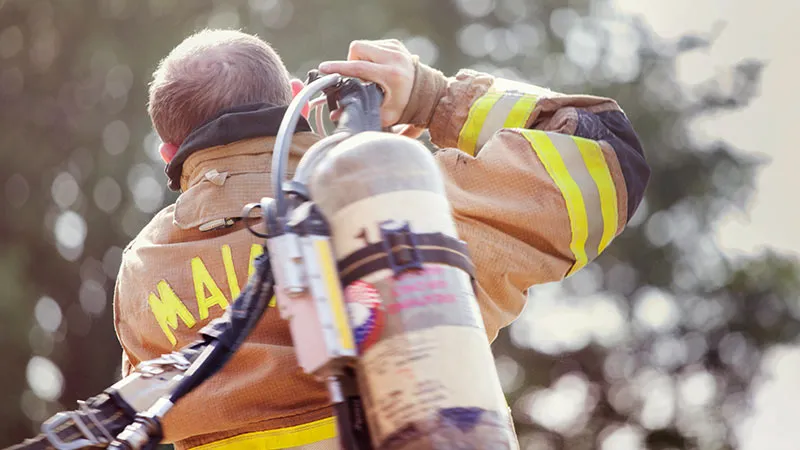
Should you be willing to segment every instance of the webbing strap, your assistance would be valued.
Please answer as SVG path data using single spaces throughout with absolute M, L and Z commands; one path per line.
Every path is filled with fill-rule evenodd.
M 423 262 L 445 264 L 458 268 L 466 272 L 474 279 L 475 273 L 475 268 L 469 256 L 468 250 L 465 242 L 459 240 L 441 233 L 424 233 L 420 234 L 412 234 L 413 242 L 400 242 L 390 247 L 391 251 L 387 251 L 386 242 L 373 243 L 350 254 L 338 263 L 339 270 L 343 286 L 346 286 L 355 281 L 379 270 L 386 269 L 392 269 L 395 265 L 394 261 L 399 260 L 403 263 L 412 257 L 413 252 Z

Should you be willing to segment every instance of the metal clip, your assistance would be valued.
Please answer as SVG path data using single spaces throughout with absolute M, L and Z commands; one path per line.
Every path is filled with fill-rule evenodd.
M 233 226 L 238 218 L 218 218 L 220 219 L 215 219 L 200 225 L 198 228 L 200 232 L 214 231 L 226 228 Z
M 422 269 L 422 259 L 418 249 L 416 235 L 410 229 L 410 224 L 406 221 L 402 223 L 394 220 L 387 220 L 380 223 L 380 229 L 382 241 L 382 245 L 387 255 L 390 267 L 396 276 L 408 270 L 417 269 Z

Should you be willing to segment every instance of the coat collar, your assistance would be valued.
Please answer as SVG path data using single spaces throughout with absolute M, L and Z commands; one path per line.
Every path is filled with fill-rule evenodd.
M 268 180 L 271 171 L 275 138 L 271 136 L 265 136 L 256 138 L 245 139 L 228 144 L 204 149 L 189 156 L 184 163 L 178 180 L 180 191 L 185 192 L 202 181 L 206 180 L 221 183 L 230 176 L 248 173 L 259 173 Z M 291 177 L 294 173 L 294 169 L 308 148 L 319 140 L 319 136 L 311 132 L 298 132 L 293 137 L 289 148 L 288 163 L 286 176 Z
M 287 106 L 278 106 L 262 103 L 256 104 L 244 105 L 224 110 L 214 118 L 194 130 L 185 140 L 172 160 L 165 168 L 169 188 L 174 191 L 180 191 L 183 166 L 189 157 L 203 150 L 226 145 L 249 139 L 261 137 L 273 137 L 277 135 L 282 120 L 288 108 Z M 304 132 L 311 131 L 310 125 L 304 118 L 300 116 L 295 132 Z M 263 150 L 271 151 L 271 147 Z

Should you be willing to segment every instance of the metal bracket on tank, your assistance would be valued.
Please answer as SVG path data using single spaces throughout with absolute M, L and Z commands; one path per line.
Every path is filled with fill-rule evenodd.
M 389 265 L 395 276 L 399 275 L 406 271 L 416 269 L 422 270 L 422 258 L 417 247 L 417 243 L 416 234 L 410 230 L 410 225 L 408 221 L 401 222 L 394 220 L 387 220 L 379 223 L 379 227 L 381 234 L 381 243 L 383 248 L 387 255 Z

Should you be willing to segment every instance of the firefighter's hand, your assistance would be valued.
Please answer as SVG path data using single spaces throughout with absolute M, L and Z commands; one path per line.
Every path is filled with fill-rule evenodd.
M 410 98 L 415 76 L 415 67 L 413 56 L 400 41 L 393 39 L 368 41 L 364 40 L 353 41 L 350 45 L 347 61 L 329 61 L 319 64 L 319 70 L 323 73 L 338 73 L 344 76 L 359 78 L 366 81 L 370 81 L 380 85 L 384 92 L 384 100 L 381 109 L 382 126 L 391 126 L 397 124 Z

